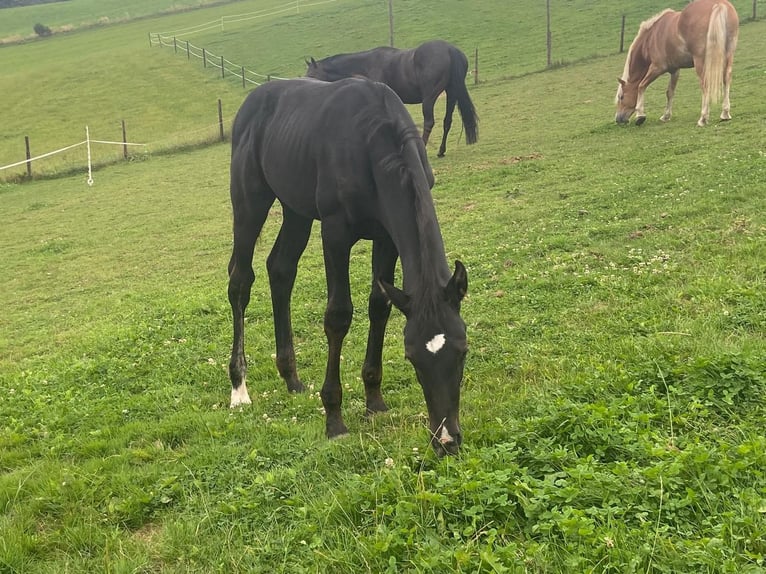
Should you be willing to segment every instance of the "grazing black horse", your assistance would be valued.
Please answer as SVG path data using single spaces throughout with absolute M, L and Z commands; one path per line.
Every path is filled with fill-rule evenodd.
M 372 285 L 368 308 L 370 323 L 366 356 L 362 370 L 368 414 L 388 410 L 381 394 L 382 344 L 392 302 L 406 317 L 404 336 L 405 354 L 414 367 L 428 406 L 433 448 L 440 454 L 457 452 L 462 439 L 459 418 L 459 399 L 466 349 L 466 327 L 460 315 L 460 304 L 467 289 L 467 272 L 458 260 L 454 274 L 449 267 L 430 191 L 434 178 L 414 122 L 395 93 L 385 85 L 358 78 L 329 83 L 308 79 L 273 81 L 254 90 L 245 100 L 236 117 L 232 131 L 231 192 L 234 244 L 230 261 L 228 296 L 232 308 L 234 335 L 229 369 L 232 386 L 231 407 L 250 402 L 245 380 L 244 315 L 254 279 L 252 261 L 255 243 L 275 199 L 282 204 L 283 224 L 267 261 L 273 310 L 278 369 L 289 391 L 300 392 L 305 388 L 297 375 L 289 305 L 299 259 L 307 244 L 314 220 L 320 220 L 328 297 L 323 323 L 328 343 L 328 357 L 321 397 L 326 413 L 326 435 L 332 438 L 348 432 L 341 415 L 340 355 L 342 342 L 349 328 L 353 312 L 349 281 L 350 248 L 361 238 L 372 239 Z M 402 261 L 403 289 L 393 287 L 397 257 Z
M 456 47 L 442 40 L 433 40 L 425 43 L 414 49 L 402 50 L 389 47 L 380 47 L 363 52 L 336 55 L 317 61 L 312 58 L 307 63 L 308 67 L 306 76 L 326 81 L 333 81 L 354 76 L 361 76 L 386 84 L 393 89 L 405 104 L 421 103 L 424 120 L 423 140 L 426 145 L 434 125 L 434 105 L 440 94 L 446 90 L 447 97 L 446 110 L 443 126 L 443 136 L 437 157 L 443 157 L 446 151 L 446 141 L 451 125 L 454 108 L 457 103 L 462 119 L 468 144 L 476 143 L 478 136 L 478 117 L 465 85 L 465 79 L 468 68 L 468 61 L 464 53 Z

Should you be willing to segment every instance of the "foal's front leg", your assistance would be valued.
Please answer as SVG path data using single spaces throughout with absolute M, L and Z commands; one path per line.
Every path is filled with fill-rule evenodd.
M 340 359 L 343 341 L 350 327 L 353 313 L 353 307 L 350 292 L 349 269 L 349 260 L 352 243 L 347 236 L 345 227 L 341 222 L 335 224 L 327 220 L 322 220 L 323 249 L 328 293 L 327 305 L 324 318 L 324 328 L 328 343 L 328 356 L 324 383 L 320 393 L 326 416 L 326 434 L 329 439 L 349 433 L 341 415 L 342 391 L 340 376 Z
M 372 283 L 368 306 L 369 328 L 366 355 L 362 370 L 362 378 L 365 386 L 366 406 L 367 415 L 388 410 L 381 393 L 382 369 L 382 351 L 386 327 L 391 311 L 391 303 L 382 291 L 379 281 L 382 280 L 390 284 L 394 283 L 394 272 L 397 256 L 396 248 L 390 239 L 376 240 L 373 244 L 372 269 Z

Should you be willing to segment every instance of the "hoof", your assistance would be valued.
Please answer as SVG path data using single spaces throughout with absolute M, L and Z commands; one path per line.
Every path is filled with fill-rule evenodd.
M 230 404 L 230 408 L 235 408 L 242 405 L 251 404 L 251 400 L 248 393 L 247 388 L 244 382 L 236 389 L 232 387 Z
M 332 440 L 340 437 L 348 435 L 348 429 L 342 421 L 336 421 L 331 423 L 327 421 L 326 428 L 326 434 L 327 438 Z
M 646 116 L 639 116 L 641 117 L 637 117 L 635 123 L 637 126 L 641 126 L 646 120 Z
M 386 412 L 389 410 L 382 398 L 377 400 L 369 401 L 366 406 L 365 416 L 368 418 L 377 414 Z
M 301 393 L 305 392 L 306 388 L 300 380 L 296 379 L 297 380 L 286 382 L 287 389 L 289 393 Z

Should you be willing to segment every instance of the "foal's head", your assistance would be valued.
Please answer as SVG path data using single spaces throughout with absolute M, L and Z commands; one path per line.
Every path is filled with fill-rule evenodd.
M 412 364 L 423 391 L 429 415 L 432 446 L 438 455 L 456 454 L 462 442 L 459 414 L 460 393 L 465 359 L 467 354 L 466 327 L 460 315 L 460 304 L 467 291 L 467 272 L 462 263 L 457 260 L 454 274 L 446 285 L 439 288 L 439 292 L 427 310 L 422 308 L 404 292 L 391 285 L 381 282 L 381 286 L 390 300 L 406 317 L 404 333 L 405 356 Z
M 638 85 L 636 81 L 632 83 L 621 78 L 617 78 L 619 83 L 615 100 L 617 111 L 615 115 L 615 121 L 619 124 L 626 124 L 636 109 L 638 93 Z

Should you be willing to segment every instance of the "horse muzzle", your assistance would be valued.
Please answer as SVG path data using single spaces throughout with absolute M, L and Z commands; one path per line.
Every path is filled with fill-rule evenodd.
M 442 457 L 446 455 L 454 455 L 458 454 L 462 441 L 462 435 L 459 424 L 454 425 L 455 430 L 450 432 L 446 423 L 441 423 L 436 430 L 432 432 L 432 436 L 431 445 L 438 457 Z

